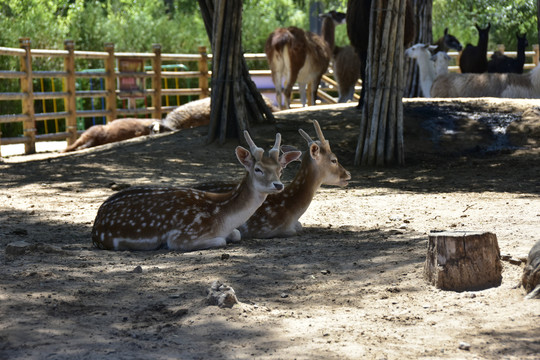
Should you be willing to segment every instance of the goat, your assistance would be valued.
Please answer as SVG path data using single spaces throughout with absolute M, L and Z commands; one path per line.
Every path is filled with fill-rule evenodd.
M 526 34 L 520 36 L 518 32 L 516 35 L 518 41 L 517 48 L 517 57 L 513 58 L 506 56 L 497 51 L 492 55 L 491 59 L 488 63 L 488 72 L 493 73 L 513 73 L 522 74 L 525 61 L 525 50 L 528 45 L 528 42 L 526 38 Z
M 322 184 L 329 185 L 346 186 L 351 177 L 350 173 L 340 165 L 336 156 L 331 150 L 329 142 L 325 139 L 319 124 L 316 120 L 312 120 L 319 140 L 315 141 L 311 139 L 307 133 L 300 128 L 299 132 L 307 142 L 309 150 L 302 157 L 300 168 L 294 179 L 281 193 L 269 195 L 263 204 L 248 221 L 238 228 L 243 237 L 267 238 L 278 237 L 286 237 L 296 235 L 302 228 L 302 224 L 298 221 L 308 208 L 316 192 Z M 203 184 L 195 188 L 212 191 L 223 191 L 232 189 L 232 184 Z
M 540 65 L 537 65 L 531 72 L 523 74 L 501 74 L 493 73 L 471 74 L 450 73 L 437 77 L 434 81 L 431 90 L 432 97 L 489 97 L 512 98 L 540 98 Z
M 66 147 L 62 152 L 68 152 L 92 147 L 129 139 L 158 132 L 162 132 L 171 130 L 158 119 L 148 119 L 127 118 L 115 120 L 108 124 L 102 125 L 95 125 L 86 130 L 74 143 Z
M 479 38 L 477 46 L 474 46 L 468 43 L 463 51 L 460 58 L 460 67 L 461 73 L 483 73 L 488 70 L 487 49 L 491 24 L 489 23 L 485 29 L 481 29 L 476 23 L 475 26 L 478 31 Z
M 435 78 L 440 75 L 447 74 L 448 72 L 449 63 L 451 59 L 449 55 L 445 52 L 444 51 L 440 51 L 431 56 L 430 60 L 433 62 L 435 71 Z
M 192 101 L 179 106 L 169 113 L 163 121 L 163 124 L 167 127 L 174 130 L 179 130 L 208 125 L 210 121 L 211 103 L 211 97 L 201 99 Z M 265 96 L 262 96 L 266 104 L 274 113 L 280 110 L 272 104 L 272 101 Z
M 139 187 L 129 188 L 111 196 L 100 206 L 92 230 L 93 245 L 101 249 L 116 250 L 153 250 L 165 247 L 172 250 L 190 251 L 225 246 L 228 241 L 239 241 L 241 236 L 237 228 L 245 222 L 260 206 L 269 194 L 281 192 L 285 187 L 280 180 L 283 167 L 300 157 L 301 152 L 297 151 L 286 152 L 279 158 L 280 133 L 276 134 L 275 143 L 268 156 L 264 156 L 264 150 L 254 144 L 247 131 L 243 131 L 245 138 L 250 147 L 249 151 L 239 145 L 236 149 L 236 156 L 247 172 L 242 181 L 232 191 L 220 194 L 179 187 Z
M 456 37 L 448 33 L 448 28 L 445 28 L 444 35 L 437 40 L 434 44 L 436 47 L 433 49 L 432 54 L 436 54 L 439 52 L 443 52 L 447 53 L 451 49 L 458 51 L 458 52 L 462 50 L 462 46 Z
M 323 37 L 330 47 L 332 51 L 332 59 L 334 75 L 338 84 L 338 94 L 339 92 L 338 102 L 342 103 L 352 100 L 354 95 L 355 86 L 360 75 L 360 59 L 356 53 L 352 46 L 335 46 L 335 26 L 345 23 L 346 14 L 332 10 L 327 13 L 318 15 L 323 19 L 322 26 L 322 33 Z
M 436 75 L 434 63 L 430 60 L 432 55 L 431 56 L 430 48 L 434 48 L 434 45 L 423 44 L 419 43 L 414 45 L 406 50 L 405 53 L 406 56 L 411 58 L 416 59 L 419 68 L 420 74 L 420 85 L 422 90 L 423 96 L 427 98 L 431 97 L 430 92 L 431 87 Z
M 348 0 L 346 16 L 347 31 L 351 44 L 360 58 L 360 76 L 362 80 L 362 88 L 358 108 L 363 107 L 366 84 L 366 70 L 368 46 L 370 34 L 370 16 L 372 0 Z M 407 46 L 415 39 L 415 16 L 414 14 L 412 0 L 407 0 L 405 18 L 404 45 Z
M 292 26 L 287 28 L 279 28 L 272 32 L 267 39 L 265 46 L 265 51 L 272 75 L 272 79 L 275 87 L 278 106 L 282 109 L 289 109 L 293 84 L 298 81 L 302 105 L 306 106 L 306 87 L 309 83 L 311 90 L 310 105 L 314 105 L 319 84 L 323 74 L 327 71 L 331 55 L 329 45 L 318 35 Z M 284 96 L 283 102 L 282 92 Z

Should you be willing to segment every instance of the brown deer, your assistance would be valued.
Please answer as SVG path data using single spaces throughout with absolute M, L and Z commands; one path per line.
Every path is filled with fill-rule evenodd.
M 269 195 L 261 206 L 249 220 L 238 228 L 243 237 L 252 238 L 286 237 L 296 235 L 302 228 L 299 218 L 303 215 L 308 208 L 316 192 L 322 184 L 329 185 L 346 186 L 351 177 L 350 173 L 339 163 L 337 157 L 331 150 L 329 143 L 324 137 L 318 122 L 314 120 L 313 123 L 319 140 L 315 141 L 310 138 L 308 134 L 301 129 L 299 131 L 308 144 L 309 150 L 303 155 L 300 169 L 291 183 L 280 193 Z M 224 191 L 231 188 L 232 184 L 222 184 L 220 188 L 215 184 L 201 186 L 200 188 L 209 189 L 216 191 Z
M 355 86 L 360 75 L 360 71 L 361 65 L 359 57 L 352 46 L 335 46 L 335 27 L 341 24 L 345 24 L 346 13 L 332 11 L 318 16 L 323 19 L 322 26 L 322 33 L 323 37 L 328 44 L 332 52 L 332 59 L 334 75 L 338 84 L 338 91 L 339 95 L 338 102 L 343 103 L 354 99 Z
M 329 46 L 321 37 L 311 32 L 294 27 L 279 28 L 272 32 L 267 39 L 265 46 L 265 51 L 272 75 L 272 79 L 275 87 L 278 106 L 282 109 L 289 109 L 292 87 L 298 80 L 302 105 L 306 106 L 306 87 L 309 83 L 311 90 L 311 96 L 310 105 L 314 105 L 319 84 L 323 74 L 327 71 L 331 55 Z M 283 103 L 282 93 L 284 97 Z
M 286 152 L 279 158 L 280 134 L 276 134 L 276 141 L 268 156 L 264 156 L 264 150 L 254 144 L 247 131 L 243 133 L 250 147 L 249 151 L 239 145 L 236 149 L 237 158 L 247 171 L 242 181 L 232 191 L 225 193 L 214 193 L 179 187 L 136 187 L 127 189 L 108 198 L 99 208 L 92 231 L 92 242 L 98 248 L 112 250 L 155 250 L 163 247 L 174 250 L 189 251 L 225 246 L 228 241 L 239 241 L 241 236 L 237 228 L 245 222 L 265 200 L 268 194 L 277 193 L 283 190 L 284 186 L 280 180 L 282 170 L 288 163 L 297 159 L 302 154 L 298 151 Z
M 157 132 L 169 131 L 170 129 L 163 125 L 159 119 L 148 119 L 127 118 L 123 119 L 117 119 L 106 125 L 95 125 L 86 130 L 73 144 L 68 146 L 61 152 L 68 152 L 125 140 L 132 138 L 151 134 Z

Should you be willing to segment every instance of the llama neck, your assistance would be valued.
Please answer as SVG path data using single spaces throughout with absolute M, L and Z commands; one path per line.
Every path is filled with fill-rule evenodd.
M 335 44 L 335 25 L 334 20 L 330 17 L 325 16 L 323 20 L 322 26 L 322 30 L 321 30 L 324 41 L 325 40 L 329 47 L 332 53 L 334 52 Z
M 420 71 L 420 81 L 432 81 L 435 77 L 435 68 L 430 59 L 429 51 L 421 56 L 418 56 L 416 60 L 417 60 Z
M 522 67 L 525 62 L 525 44 L 520 42 L 518 42 L 517 57 L 517 61 Z

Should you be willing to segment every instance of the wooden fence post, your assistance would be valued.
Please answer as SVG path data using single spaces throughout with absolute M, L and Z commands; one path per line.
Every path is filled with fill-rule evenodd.
M 154 91 L 152 99 L 153 106 L 154 108 L 152 117 L 156 119 L 162 119 L 162 110 L 161 106 L 162 96 L 161 97 L 162 89 L 162 84 L 161 67 L 162 63 L 161 56 L 161 44 L 153 44 L 153 51 L 155 56 L 153 60 L 153 69 L 154 73 L 153 80 L 153 89 Z
M 105 62 L 105 70 L 107 74 L 105 83 L 106 83 L 105 87 L 107 92 L 106 105 L 107 111 L 106 122 L 109 123 L 116 119 L 117 115 L 116 88 L 115 60 L 114 49 L 114 43 L 105 43 L 105 49 L 109 54 Z
M 21 91 L 27 95 L 22 100 L 22 105 L 23 113 L 29 117 L 23 122 L 23 129 L 24 135 L 27 139 L 25 143 L 25 154 L 31 154 L 36 152 L 35 146 L 36 136 L 36 128 L 34 102 L 33 83 L 31 49 L 31 40 L 28 38 L 20 38 L 19 40 L 21 48 L 25 50 L 25 55 L 21 59 L 21 72 L 25 72 L 25 77 L 21 79 Z
M 64 48 L 68 51 L 68 55 L 64 60 L 64 68 L 68 75 L 65 80 L 66 82 L 66 88 L 68 95 L 64 100 L 65 102 L 65 109 L 68 114 L 66 121 L 66 129 L 68 133 L 67 143 L 70 145 L 76 141 L 77 137 L 76 107 L 76 86 L 75 67 L 74 44 L 74 40 L 66 40 L 64 43 Z
M 538 65 L 540 56 L 540 48 L 539 44 L 535 44 L 532 46 L 534 53 L 535 53 L 533 57 L 533 61 L 535 66 Z
M 200 99 L 208 97 L 210 93 L 208 83 L 208 57 L 205 46 L 199 46 L 198 49 L 200 55 L 200 59 L 198 63 L 199 70 L 200 74 L 199 79 L 199 86 L 201 89 Z

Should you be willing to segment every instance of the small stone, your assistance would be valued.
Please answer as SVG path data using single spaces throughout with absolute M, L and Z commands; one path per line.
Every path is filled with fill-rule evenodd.
M 465 342 L 460 342 L 458 347 L 460 350 L 464 350 L 469 351 L 471 347 L 471 345 Z
M 118 191 L 123 190 L 130 187 L 132 186 L 130 184 L 120 183 L 112 183 L 110 186 L 111 190 Z
M 23 241 L 19 241 L 8 244 L 5 249 L 5 254 L 8 255 L 15 255 L 13 256 L 23 255 L 32 249 L 33 245 L 27 242 Z
M 142 273 L 143 271 L 142 267 L 140 266 L 135 267 L 132 271 L 132 273 Z

